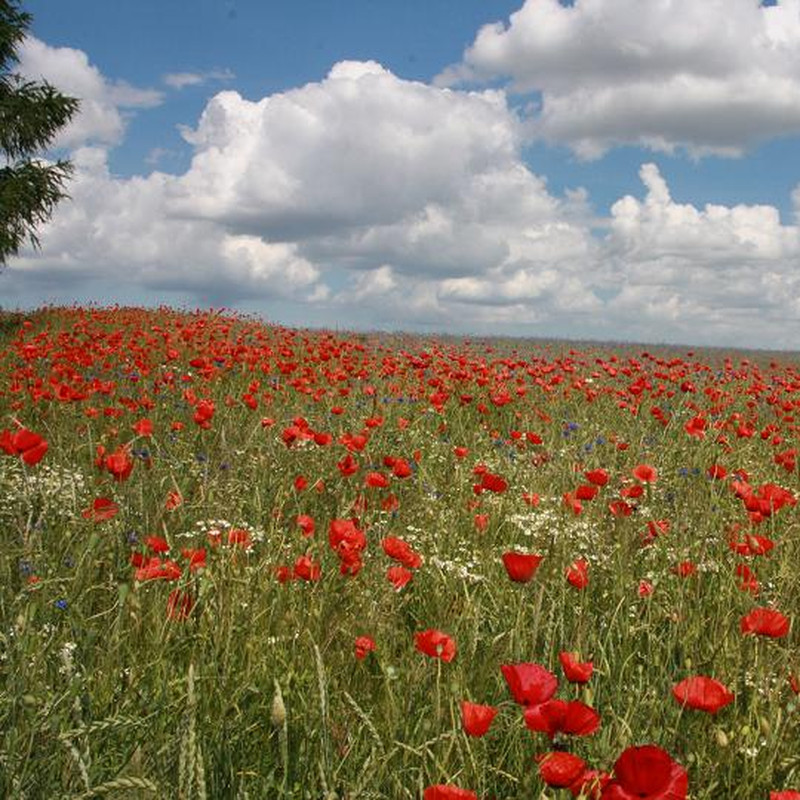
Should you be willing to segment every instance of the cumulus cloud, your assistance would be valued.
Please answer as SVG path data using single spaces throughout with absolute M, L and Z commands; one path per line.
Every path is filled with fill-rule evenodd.
M 653 163 L 641 167 L 642 195 L 621 197 L 605 220 L 595 218 L 585 189 L 556 194 L 522 161 L 523 126 L 501 90 L 464 92 L 403 80 L 374 62 L 341 62 L 319 81 L 254 102 L 224 91 L 210 100 L 196 126 L 183 132 L 194 153 L 187 171 L 120 178 L 110 174 L 106 147 L 80 147 L 72 153 L 77 172 L 70 186 L 71 200 L 59 205 L 51 223 L 41 231 L 42 250 L 13 259 L 3 278 L 6 302 L 29 297 L 59 301 L 80 295 L 77 288 L 103 285 L 101 299 L 178 298 L 203 305 L 257 308 L 261 302 L 299 309 L 304 324 L 431 329 L 452 331 L 795 347 L 800 333 L 800 219 L 786 225 L 774 206 L 695 206 L 675 201 L 666 178 Z M 800 215 L 800 185 L 793 196 L 796 217 Z
M 540 94 L 539 109 L 532 120 L 531 134 L 553 143 L 567 144 L 583 158 L 596 158 L 615 145 L 633 144 L 668 153 L 684 147 L 693 155 L 740 156 L 748 147 L 774 137 L 800 133 L 800 0 L 779 0 L 776 6 L 761 6 L 757 0 L 670 0 L 661 3 L 636 0 L 583 0 L 567 6 L 555 0 L 527 0 L 506 24 L 499 22 L 482 27 L 460 63 L 447 69 L 438 78 L 439 86 L 506 78 L 515 92 Z
M 520 161 L 521 128 L 502 91 L 454 92 L 399 78 L 375 62 L 339 62 L 323 81 L 252 102 L 233 92 L 222 92 L 209 102 L 196 128 L 183 133 L 196 150 L 189 170 L 170 187 L 169 208 L 175 216 L 214 221 L 230 229 L 276 241 L 293 241 L 311 261 L 352 269 L 370 269 L 388 263 L 397 274 L 455 277 L 473 274 L 509 261 L 558 259 L 565 240 L 573 238 L 584 253 L 589 233 L 567 219 L 568 210 L 580 203 L 573 197 L 557 199 L 548 192 L 545 182 Z
M 316 290 L 320 271 L 298 254 L 296 245 L 288 243 L 268 243 L 257 238 L 234 234 L 211 222 L 175 219 L 166 210 L 167 189 L 175 177 L 154 171 L 148 177 L 117 178 L 109 173 L 106 149 L 82 148 L 72 153 L 76 173 L 70 184 L 71 199 L 61 203 L 41 236 L 41 252 L 28 251 L 12 262 L 4 278 L 7 297 L 21 296 L 38 286 L 47 298 L 58 285 L 62 295 L 97 281 L 111 282 L 117 295 L 136 290 L 160 296 L 167 292 L 210 305 L 233 304 L 247 298 L 264 296 L 302 299 Z
M 61 130 L 53 144 L 57 147 L 72 149 L 89 144 L 115 145 L 121 141 L 125 127 L 124 109 L 150 108 L 159 105 L 163 100 L 162 94 L 156 90 L 137 88 L 123 81 L 112 81 L 104 77 L 83 51 L 66 47 L 52 47 L 29 35 L 18 48 L 19 62 L 15 71 L 29 80 L 48 82 L 64 93 L 81 101 L 80 109 L 67 126 Z
M 644 164 L 639 173 L 647 193 L 642 200 L 627 195 L 612 206 L 609 232 L 603 244 L 603 257 L 612 268 L 619 293 L 606 304 L 608 319 L 628 319 L 627 328 L 643 336 L 653 323 L 673 337 L 691 342 L 700 336 L 713 341 L 731 343 L 735 337 L 744 345 L 795 347 L 800 328 L 800 227 L 782 224 L 779 213 L 774 206 L 724 206 L 708 204 L 703 209 L 673 201 L 667 183 L 654 164 Z

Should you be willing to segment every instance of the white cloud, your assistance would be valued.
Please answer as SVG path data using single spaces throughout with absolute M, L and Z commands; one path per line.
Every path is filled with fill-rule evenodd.
M 434 329 L 455 331 L 793 347 L 800 338 L 800 247 L 797 224 L 784 224 L 774 206 L 696 206 L 675 201 L 665 176 L 652 164 L 642 166 L 643 197 L 621 197 L 606 220 L 594 219 L 586 192 L 578 188 L 556 198 L 521 159 L 521 125 L 501 91 L 463 92 L 402 80 L 376 63 L 342 62 L 321 81 L 252 102 L 226 91 L 209 101 L 195 129 L 184 132 L 195 152 L 189 169 L 179 176 L 159 172 L 123 179 L 110 175 L 106 149 L 83 146 L 72 153 L 77 172 L 69 188 L 73 200 L 60 204 L 51 223 L 41 231 L 42 251 L 14 259 L 2 277 L 5 302 L 32 297 L 63 302 L 80 294 L 79 287 L 102 286 L 104 301 L 142 297 L 252 308 L 271 302 L 298 309 L 304 324 Z M 590 232 L 600 223 L 607 232 L 602 240 Z M 800 214 L 800 185 L 792 200 Z
M 171 88 L 179 90 L 189 86 L 196 86 L 203 85 L 210 82 L 223 81 L 229 81 L 235 79 L 235 74 L 229 69 L 216 69 L 207 71 L 195 72 L 181 72 L 165 74 L 162 79 L 165 84 Z
M 800 0 L 779 0 L 778 6 L 760 6 L 758 0 L 664 0 L 656 3 L 637 0 L 583 0 L 567 6 L 555 0 L 527 0 L 505 25 L 501 21 L 481 28 L 473 44 L 465 51 L 462 62 L 444 71 L 438 78 L 440 86 L 508 77 L 515 92 L 541 92 L 540 110 L 531 127 L 531 133 L 553 143 L 568 144 L 583 158 L 597 158 L 614 145 L 634 144 L 669 153 L 682 146 L 694 155 L 739 155 L 754 144 L 774 137 L 800 133 Z
M 71 199 L 60 203 L 50 224 L 41 232 L 42 252 L 28 252 L 13 261 L 3 277 L 10 295 L 26 293 L 26 287 L 61 285 L 64 293 L 74 290 L 77 283 L 100 281 L 110 282 L 119 295 L 136 289 L 158 294 L 169 292 L 207 304 L 218 305 L 255 297 L 280 297 L 302 299 L 315 291 L 320 271 L 299 255 L 295 244 L 271 244 L 251 236 L 240 236 L 208 221 L 176 219 L 167 212 L 165 197 L 174 177 L 156 171 L 146 177 L 118 178 L 109 174 L 105 149 L 84 147 L 71 154 L 76 170 L 69 187 Z
M 27 79 L 36 81 L 45 80 L 67 95 L 78 98 L 81 102 L 79 111 L 58 135 L 53 147 L 76 148 L 88 144 L 116 145 L 121 141 L 125 126 L 125 120 L 121 109 L 149 108 L 159 105 L 163 99 L 162 93 L 154 90 L 137 88 L 123 81 L 110 81 L 91 63 L 83 51 L 65 47 L 52 47 L 29 35 L 18 48 L 19 62 L 16 70 Z
M 800 296 L 800 227 L 782 224 L 776 207 L 739 205 L 731 207 L 709 204 L 702 209 L 673 201 L 668 186 L 655 165 L 645 163 L 639 173 L 647 192 L 643 201 L 627 195 L 612 206 L 609 232 L 603 247 L 603 257 L 614 271 L 614 281 L 621 291 L 604 309 L 609 319 L 627 320 L 626 328 L 643 337 L 656 328 L 674 339 L 731 342 L 735 335 L 743 345 L 795 347 L 800 330 L 797 300 Z

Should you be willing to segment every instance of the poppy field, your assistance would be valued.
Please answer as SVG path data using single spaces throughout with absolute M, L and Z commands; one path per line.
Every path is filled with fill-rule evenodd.
M 790 800 L 800 798 L 800 476 L 800 360 L 794 354 L 294 330 L 217 312 L 72 307 L 0 316 L 0 796 L 18 798 L 370 798 L 444 800 L 539 798 Z

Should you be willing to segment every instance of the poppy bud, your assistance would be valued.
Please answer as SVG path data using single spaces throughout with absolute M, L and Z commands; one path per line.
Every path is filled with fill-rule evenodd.
M 715 735 L 717 745 L 721 747 L 727 747 L 729 743 L 729 739 L 727 735 L 724 730 L 720 728 L 716 730 Z

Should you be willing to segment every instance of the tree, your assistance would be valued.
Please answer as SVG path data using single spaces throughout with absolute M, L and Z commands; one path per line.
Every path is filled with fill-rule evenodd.
M 20 10 L 18 0 L 0 0 L 0 165 L 0 269 L 9 257 L 17 254 L 27 239 L 35 247 L 40 246 L 35 229 L 48 220 L 56 204 L 68 196 L 64 190 L 65 183 L 72 172 L 72 166 L 68 159 L 50 163 L 35 158 L 36 153 L 47 149 L 56 134 L 71 118 L 78 109 L 78 100 L 61 94 L 49 83 L 28 81 L 10 71 L 18 61 L 17 48 L 25 36 L 31 22 L 31 15 Z

